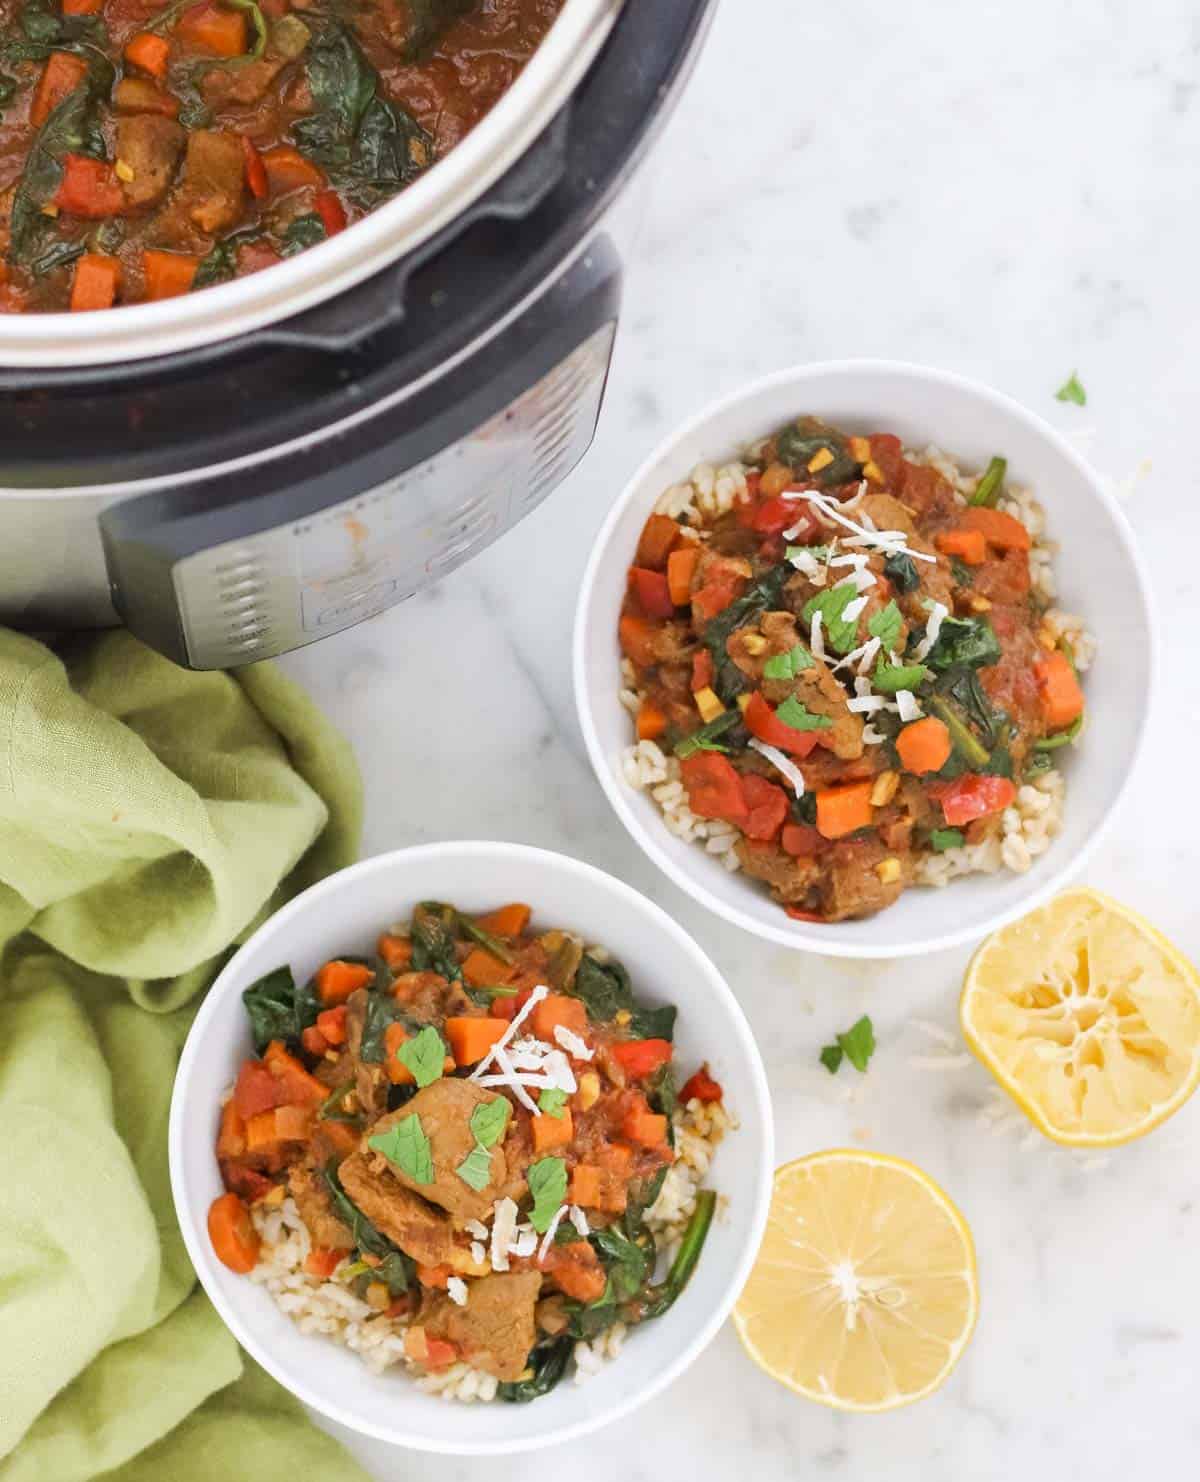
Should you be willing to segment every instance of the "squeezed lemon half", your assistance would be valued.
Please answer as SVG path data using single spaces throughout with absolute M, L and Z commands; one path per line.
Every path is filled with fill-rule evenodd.
M 1099 892 L 1081 887 L 1063 893 L 1043 907 L 987 939 L 969 965 L 960 1002 L 961 1025 L 969 1047 L 1049 1138 L 1071 1146 L 1112 1147 L 1145 1134 L 1177 1110 L 1200 1082 L 1200 980 L 1193 965 L 1141 916 Z
M 916 1400 L 939 1388 L 971 1338 L 979 1306 L 973 1239 L 964 1219 L 945 1193 L 920 1170 L 899 1159 L 857 1150 L 831 1150 L 798 1160 L 777 1169 L 767 1229 L 752 1275 L 734 1310 L 735 1328 L 749 1356 L 771 1376 L 800 1395 L 850 1412 L 887 1410 Z

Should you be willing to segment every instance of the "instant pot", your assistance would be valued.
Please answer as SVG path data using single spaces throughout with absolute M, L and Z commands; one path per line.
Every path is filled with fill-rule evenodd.
M 537 506 L 588 450 L 599 414 L 621 302 L 622 250 L 631 234 L 629 180 L 677 97 L 703 36 L 714 0 L 570 0 L 513 87 L 468 137 L 427 175 L 350 230 L 270 270 L 183 298 L 86 315 L 0 315 L 0 622 L 41 629 L 126 624 L 143 640 L 190 668 L 224 668 L 285 652 L 372 617 L 458 566 Z

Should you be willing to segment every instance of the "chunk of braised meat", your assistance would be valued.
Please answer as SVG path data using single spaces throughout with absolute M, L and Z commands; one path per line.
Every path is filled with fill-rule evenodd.
M 927 531 L 935 529 L 939 523 L 948 523 L 956 518 L 962 506 L 960 497 L 950 482 L 934 468 L 928 466 L 906 463 L 903 468 L 898 494 L 902 502 L 912 510 Z
M 358 989 L 347 999 L 347 1047 L 353 1062 L 355 1089 L 360 1109 L 369 1122 L 387 1110 L 389 1080 L 383 1064 L 366 1062 L 361 1059 L 361 1047 L 366 1015 L 370 1000 L 367 989 Z
M 252 105 L 266 97 L 277 77 L 289 63 L 299 58 L 308 47 L 311 36 L 309 28 L 295 15 L 286 15 L 272 24 L 269 39 L 263 57 L 236 67 L 216 67 L 201 78 L 199 85 L 204 100 L 212 109 Z
M 337 1172 L 345 1193 L 371 1223 L 419 1264 L 433 1267 L 444 1265 L 464 1274 L 477 1274 L 479 1269 L 471 1259 L 469 1240 L 457 1231 L 450 1216 L 401 1184 L 392 1165 L 378 1154 L 362 1149 L 343 1160 Z
M 698 646 L 695 638 L 686 622 L 670 620 L 655 626 L 648 642 L 648 648 L 655 665 L 680 664 L 689 664 Z
M 467 1305 L 461 1307 L 440 1294 L 427 1301 L 417 1318 L 429 1335 L 454 1343 L 472 1366 L 483 1370 L 506 1383 L 520 1379 L 536 1339 L 535 1310 L 543 1279 L 537 1271 L 491 1274 L 471 1283 Z
M 199 248 L 209 239 L 234 226 L 241 217 L 245 187 L 245 155 L 239 135 L 213 130 L 194 130 L 188 136 L 182 178 L 179 188 L 156 222 L 155 239 L 168 246 Z
M 438 1021 L 453 1016 L 473 1017 L 485 1014 L 485 1010 L 473 1001 L 458 982 L 452 983 L 439 974 L 426 971 L 415 971 L 401 974 L 394 979 L 391 990 L 393 996 L 410 1010 L 414 1018 L 423 1023 Z
M 1021 550 L 1012 550 L 996 555 L 973 569 L 972 594 L 996 604 L 1015 604 L 1027 598 L 1031 589 L 1031 580 L 1028 553 Z
M 502 1138 L 489 1151 L 489 1182 L 476 1191 L 456 1171 L 476 1146 L 476 1138 L 470 1127 L 470 1117 L 477 1107 L 500 1099 L 492 1092 L 461 1078 L 443 1078 L 420 1090 L 402 1108 L 380 1119 L 371 1129 L 372 1136 L 382 1133 L 411 1114 L 419 1117 L 422 1130 L 429 1142 L 432 1160 L 432 1181 L 428 1184 L 419 1183 L 402 1170 L 390 1164 L 396 1178 L 424 1198 L 448 1211 L 457 1220 L 483 1219 L 491 1214 L 492 1206 L 509 1174 Z
M 785 654 L 802 641 L 795 615 L 786 611 L 774 611 L 763 614 L 757 622 L 734 631 L 726 642 L 726 652 L 741 672 L 746 675 L 771 703 L 777 705 L 793 693 L 793 682 L 789 680 L 769 679 L 764 677 L 764 668 L 770 658 Z
M 136 211 L 156 206 L 163 200 L 173 181 L 186 137 L 184 129 L 171 118 L 153 112 L 142 112 L 118 117 L 116 128 L 116 158 L 131 171 L 131 178 L 123 183 L 125 199 L 130 209 Z
M 802 904 L 821 878 L 822 866 L 816 857 L 794 857 L 773 843 L 761 843 L 740 838 L 735 847 L 743 870 L 750 877 L 765 882 L 780 901 L 786 904 Z
M 302 1221 L 307 1229 L 313 1245 L 326 1249 L 349 1250 L 355 1245 L 353 1234 L 345 1223 L 337 1216 L 326 1184 L 320 1173 L 309 1167 L 298 1164 L 290 1170 L 288 1176 L 288 1191 L 295 1202 Z
M 177 117 L 180 105 L 174 95 L 165 92 L 149 79 L 126 76 L 116 84 L 113 95 L 114 108 L 118 115 L 145 113 L 159 114 L 171 118 Z
M 867 917 L 892 904 L 903 891 L 909 872 L 908 857 L 891 850 L 876 836 L 838 840 L 824 856 L 825 868 L 821 882 L 821 912 L 830 922 Z M 888 867 L 888 861 L 895 861 L 896 868 Z
M 864 497 L 859 508 L 870 517 L 880 530 L 895 530 L 903 533 L 906 545 L 913 551 L 930 556 L 932 560 L 913 559 L 912 563 L 918 579 L 918 585 L 906 593 L 894 588 L 893 595 L 909 626 L 924 626 L 928 619 L 927 602 L 937 602 L 952 610 L 954 584 L 949 559 L 938 552 L 928 539 L 917 531 L 911 512 L 903 502 L 891 494 L 871 494 Z
M 815 657 L 812 664 L 797 676 L 795 694 L 811 713 L 827 717 L 832 725 L 820 733 L 821 744 L 841 761 L 855 761 L 863 755 L 863 718 L 849 710 L 847 692 L 827 664 Z

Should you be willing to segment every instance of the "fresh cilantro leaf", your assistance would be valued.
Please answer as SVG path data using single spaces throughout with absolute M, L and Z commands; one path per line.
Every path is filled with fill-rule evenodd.
M 405 1040 L 396 1051 L 396 1057 L 412 1072 L 418 1088 L 424 1088 L 442 1077 L 446 1048 L 439 1033 L 432 1025 L 425 1025 L 415 1037 Z
M 1087 392 L 1079 380 L 1077 373 L 1073 371 L 1068 379 L 1058 390 L 1055 394 L 1058 401 L 1083 406 L 1087 405 Z
M 834 1043 L 826 1046 L 820 1052 L 820 1061 L 831 1074 L 835 1074 L 839 1069 L 845 1054 L 839 1044 Z
M 545 1157 L 531 1164 L 527 1172 L 527 1180 L 534 1204 L 530 1217 L 530 1222 L 538 1233 L 544 1234 L 548 1229 L 556 1212 L 566 1200 L 568 1179 L 565 1160 L 560 1157 Z
M 934 829 L 930 835 L 931 847 L 937 852 L 943 852 L 949 849 L 961 847 L 964 843 L 964 836 L 961 830 L 954 828 Z
M 429 1184 L 433 1182 L 432 1154 L 429 1140 L 416 1113 L 412 1113 L 383 1132 L 368 1138 L 368 1145 L 380 1153 L 418 1184 Z
M 829 646 L 841 654 L 847 653 L 854 647 L 857 637 L 857 619 L 847 621 L 843 615 L 847 606 L 857 599 L 859 594 L 852 583 L 838 585 L 821 592 L 810 599 L 803 608 L 803 618 L 811 624 L 814 614 L 820 612 L 824 631 Z
M 482 1191 L 491 1180 L 491 1155 L 487 1149 L 478 1143 L 455 1170 L 459 1177 L 477 1192 Z
M 902 665 L 892 665 L 879 661 L 872 677 L 873 688 L 883 693 L 895 694 L 902 690 L 914 690 L 922 683 L 930 671 L 924 664 Z
M 803 671 L 813 666 L 815 660 L 799 642 L 785 654 L 773 655 L 765 662 L 763 672 L 765 678 L 775 680 L 791 680 Z
M 837 1035 L 835 1043 L 825 1046 L 820 1053 L 820 1061 L 831 1074 L 836 1073 L 842 1064 L 843 1059 L 847 1059 L 860 1073 L 865 1071 L 876 1046 L 872 1020 L 867 1016 L 863 1016 L 847 1031 Z
M 802 732 L 829 729 L 832 724 L 830 717 L 810 712 L 804 704 L 793 696 L 789 696 L 775 711 L 776 718 L 791 729 Z
M 493 1100 L 478 1104 L 472 1112 L 470 1119 L 470 1128 L 479 1145 L 486 1150 L 492 1148 L 503 1136 L 507 1126 L 511 1108 L 507 1099 L 497 1095 Z
M 850 1062 L 860 1073 L 865 1071 L 876 1048 L 876 1044 L 872 1022 L 869 1016 L 864 1015 L 846 1032 L 837 1036 L 837 1042 Z
M 883 648 L 893 650 L 897 645 L 902 624 L 902 617 L 896 602 L 892 599 L 886 606 L 872 615 L 868 621 L 868 632 L 870 636 L 880 638 Z
M 559 1088 L 547 1088 L 541 1091 L 538 1101 L 539 1110 L 543 1113 L 559 1120 L 563 1117 L 567 1099 L 567 1093 Z
M 884 563 L 884 572 L 896 590 L 902 594 L 907 594 L 919 587 L 920 579 L 913 558 L 906 553 L 902 552 L 889 556 Z

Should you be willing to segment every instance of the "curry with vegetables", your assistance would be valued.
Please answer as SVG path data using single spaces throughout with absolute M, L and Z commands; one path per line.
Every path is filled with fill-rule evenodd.
M 662 1273 L 648 1215 L 675 1160 L 673 1116 L 680 1099 L 721 1102 L 721 1088 L 702 1068 L 677 1092 L 673 1040 L 676 1010 L 639 1002 L 621 965 L 562 930 L 531 930 L 529 907 L 515 903 L 478 917 L 432 901 L 417 907 L 409 923 L 381 935 L 374 957 L 332 959 L 302 986 L 282 967 L 242 995 L 255 1047 L 221 1110 L 216 1152 L 226 1192 L 212 1204 L 207 1225 L 216 1253 L 229 1269 L 249 1274 L 264 1254 L 255 1213 L 292 1199 L 311 1240 L 307 1276 L 348 1287 L 382 1315 L 402 1321 L 404 1350 L 412 1367 L 432 1372 L 461 1360 L 499 1380 L 499 1398 L 522 1402 L 549 1391 L 566 1370 L 575 1344 L 619 1322 L 632 1325 L 666 1313 L 690 1279 L 714 1215 L 714 1195 L 701 1191 L 673 1259 Z
M 744 491 L 721 513 L 652 514 L 641 535 L 619 621 L 620 646 L 634 673 L 637 737 L 674 757 L 692 815 L 733 826 L 739 863 L 797 919 L 827 922 L 863 917 L 890 905 L 916 879 L 922 856 L 973 846 L 995 836 L 1022 783 L 1050 767 L 1082 727 L 1084 702 L 1069 643 L 1045 621 L 1046 602 L 1031 579 L 1031 535 L 1007 489 L 1005 460 L 996 457 L 981 478 L 959 481 L 907 455 L 894 435 L 849 436 L 804 416 L 766 441 L 747 469 Z
M 260 270 L 332 236 L 403 189 L 454 146 L 508 88 L 561 10 L 562 0 L 383 0 L 369 5 L 325 0 L 0 0 L 0 312 L 86 310 L 167 298 Z

